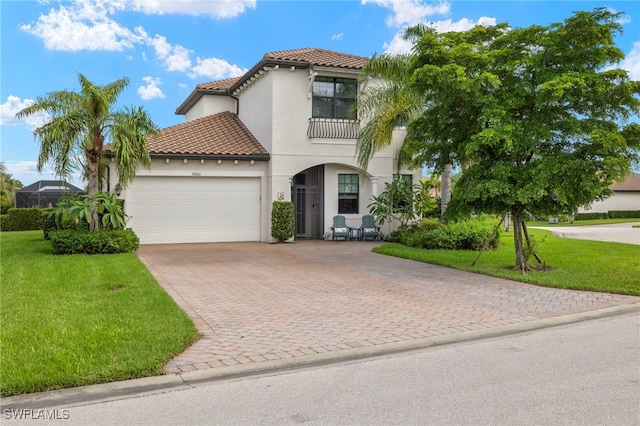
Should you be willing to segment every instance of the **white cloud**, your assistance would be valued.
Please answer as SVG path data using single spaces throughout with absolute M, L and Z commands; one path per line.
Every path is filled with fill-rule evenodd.
M 153 38 L 147 38 L 147 43 L 154 48 L 157 57 L 162 60 L 167 71 L 179 71 L 184 72 L 192 66 L 190 55 L 192 51 L 180 45 L 170 45 L 164 36 L 157 35 Z
M 229 78 L 239 76 L 247 72 L 247 69 L 238 67 L 218 58 L 209 58 L 205 59 L 197 58 L 197 65 L 194 66 L 189 74 L 193 78 L 203 76 L 216 80 Z
M 159 78 L 155 78 L 148 76 L 143 77 L 143 81 L 148 84 L 145 86 L 138 86 L 137 92 L 143 100 L 150 100 L 160 98 L 164 98 L 165 96 L 161 89 L 157 86 L 161 84 L 161 80 Z
M 627 52 L 625 59 L 618 65 L 623 69 L 629 72 L 629 76 L 631 80 L 640 81 L 640 41 L 634 42 L 632 50 L 628 54 Z
M 401 27 L 414 25 L 423 21 L 426 17 L 434 15 L 447 15 L 450 11 L 450 4 L 447 2 L 433 2 L 427 3 L 422 0 L 362 0 L 361 4 L 365 5 L 369 3 L 375 4 L 390 9 L 393 13 L 387 17 L 386 24 L 391 27 Z
M 34 103 L 34 101 L 30 99 L 26 99 L 22 100 L 16 96 L 9 95 L 6 102 L 0 104 L 0 125 L 16 125 L 24 123 L 31 127 L 37 127 L 43 124 L 49 120 L 48 114 L 42 113 L 31 116 L 21 120 L 16 119 L 15 116 L 18 112 Z
M 191 56 L 194 52 L 186 47 L 168 42 L 165 36 L 159 35 L 152 37 L 141 27 L 130 29 L 121 25 L 111 18 L 116 12 L 130 10 L 150 14 L 182 14 L 211 16 L 217 18 L 230 18 L 256 6 L 255 0 L 238 1 L 234 0 L 185 0 L 179 1 L 157 0 L 74 0 L 69 5 L 62 4 L 45 15 L 41 15 L 35 23 L 23 25 L 21 29 L 42 39 L 47 49 L 67 51 L 98 50 L 120 51 L 133 48 L 138 45 L 151 47 L 167 71 L 186 72 L 190 77 L 205 76 L 212 78 L 225 78 L 241 74 L 246 71 L 221 59 L 197 59 L 197 63 L 194 67 Z M 146 52 L 142 52 L 142 60 L 148 60 Z
M 624 25 L 630 23 L 631 19 L 629 15 L 622 12 L 623 13 L 617 21 L 620 25 Z M 615 9 L 611 7 L 608 7 L 607 11 L 614 14 L 620 13 Z
M 41 172 L 37 172 L 37 161 L 5 161 L 5 165 L 8 173 L 15 179 L 19 180 L 25 185 L 29 185 L 39 180 L 57 180 L 58 178 L 50 165 L 46 163 Z M 84 185 L 82 180 L 81 173 L 75 172 L 65 181 L 83 189 Z
M 343 33 L 337 33 L 339 34 L 335 34 L 331 36 L 331 39 L 334 40 L 342 40 L 343 38 Z
M 40 175 L 41 173 L 37 171 L 37 161 L 6 161 L 5 164 L 8 173 L 15 176 L 17 175 L 28 176 Z M 42 174 L 53 176 L 54 174 L 53 170 L 46 164 L 42 171 Z
M 117 23 L 108 16 L 117 10 L 117 5 L 86 0 L 78 0 L 68 6 L 62 5 L 57 10 L 53 9 L 46 15 L 41 15 L 35 23 L 23 25 L 21 29 L 42 39 L 47 49 L 67 51 L 97 50 L 121 51 L 127 48 L 132 48 L 140 39 L 139 35 Z
M 425 24 L 433 28 L 439 33 L 450 32 L 457 32 L 466 31 L 478 25 L 487 26 L 491 26 L 496 25 L 496 18 L 480 17 L 477 21 L 473 21 L 466 18 L 454 22 L 450 19 L 432 22 L 425 22 Z M 413 47 L 413 43 L 402 38 L 402 36 L 404 29 L 400 30 L 390 42 L 383 44 L 384 52 L 390 54 L 398 54 L 409 53 Z
M 203 15 L 222 19 L 235 17 L 243 13 L 248 9 L 255 9 L 256 5 L 256 0 L 210 0 L 206 1 L 200 0 L 183 0 L 179 1 L 155 0 L 130 0 L 132 10 L 148 14 L 179 14 L 197 16 Z

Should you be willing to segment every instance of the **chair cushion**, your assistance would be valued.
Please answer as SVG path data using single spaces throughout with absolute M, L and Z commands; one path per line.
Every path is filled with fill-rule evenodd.
M 334 232 L 337 233 L 347 233 L 347 229 L 346 227 L 344 228 L 334 228 Z
M 364 233 L 377 233 L 377 230 L 374 228 L 364 228 Z

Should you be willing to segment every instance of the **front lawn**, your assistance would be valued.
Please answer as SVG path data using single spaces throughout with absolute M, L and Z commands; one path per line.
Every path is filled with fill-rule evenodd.
M 527 222 L 527 227 L 555 227 L 578 226 L 601 225 L 606 224 L 629 223 L 640 222 L 640 218 L 615 218 L 611 219 L 596 219 L 582 220 L 570 222 L 561 222 L 552 224 L 547 222 L 541 221 L 533 221 Z
M 197 337 L 197 332 L 192 322 L 159 285 L 134 254 L 88 255 L 53 256 L 49 242 L 43 240 L 42 231 L 0 232 L 1 255 L 0 344 L 0 394 L 4 396 L 121 380 L 161 374 L 163 364 L 190 345 Z
M 549 271 L 533 271 L 525 276 L 519 271 L 510 269 L 515 263 L 513 233 L 501 235 L 501 247 L 497 250 L 484 252 L 475 267 L 470 267 L 479 252 L 476 251 L 430 250 L 412 248 L 399 244 L 389 243 L 377 247 L 373 250 L 378 253 L 425 262 L 498 277 L 550 287 L 635 295 L 640 295 L 640 245 L 589 241 L 554 237 L 550 231 L 529 229 L 529 233 L 539 242 L 538 253 L 544 262 L 553 269 Z M 531 258 L 533 265 L 538 263 Z

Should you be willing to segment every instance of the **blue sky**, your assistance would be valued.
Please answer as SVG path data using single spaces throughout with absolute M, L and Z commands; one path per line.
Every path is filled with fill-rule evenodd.
M 633 79 L 640 80 L 640 1 L 462 1 L 438 2 L 415 0 L 276 1 L 248 0 L 243 1 L 133 0 L 10 1 L 2 0 L 0 6 L 0 158 L 12 175 L 26 185 L 41 179 L 54 178 L 49 169 L 40 174 L 35 169 L 39 146 L 32 136 L 33 127 L 42 122 L 35 119 L 28 122 L 14 120 L 15 113 L 39 96 L 55 90 L 78 90 L 77 73 L 82 73 L 96 84 L 106 84 L 126 76 L 131 83 L 119 100 L 119 105 L 143 105 L 160 127 L 168 127 L 185 121 L 174 112 L 197 84 L 237 76 L 253 66 L 266 52 L 307 47 L 316 47 L 365 56 L 385 52 L 403 52 L 410 48 L 398 38 L 404 27 L 422 22 L 432 23 L 439 31 L 465 30 L 475 25 L 508 22 L 513 28 L 561 21 L 577 10 L 589 10 L 603 6 L 626 14 L 623 20 L 624 34 L 615 40 L 627 57 L 621 66 L 629 71 Z

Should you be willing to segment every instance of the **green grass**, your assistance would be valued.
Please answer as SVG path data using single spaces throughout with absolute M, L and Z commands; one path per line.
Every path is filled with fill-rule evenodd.
M 498 250 L 484 252 L 475 267 L 470 267 L 479 252 L 471 251 L 426 250 L 407 247 L 400 244 L 390 243 L 374 248 L 374 252 L 450 267 L 457 269 L 549 287 L 635 295 L 640 295 L 640 246 L 627 244 L 568 239 L 553 236 L 550 231 L 530 229 L 529 233 L 538 241 L 538 253 L 544 262 L 553 269 L 549 271 L 532 271 L 526 276 L 511 268 L 515 263 L 515 258 L 512 233 L 501 235 L 501 246 Z
M 41 231 L 0 233 L 1 264 L 0 335 L 0 394 L 5 396 L 135 378 L 161 374 L 164 363 L 190 345 L 198 337 L 194 324 L 160 286 L 134 254 L 53 256 L 49 242 L 43 240 Z
M 567 222 L 562 222 L 555 224 L 551 224 L 547 222 L 543 221 L 535 221 L 527 222 L 527 226 L 536 227 L 554 227 L 577 226 L 599 225 L 606 224 L 627 223 L 640 222 L 640 218 L 615 218 L 613 219 L 596 219 L 575 221 L 571 223 Z

